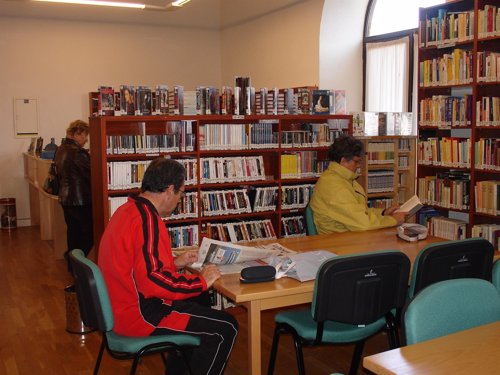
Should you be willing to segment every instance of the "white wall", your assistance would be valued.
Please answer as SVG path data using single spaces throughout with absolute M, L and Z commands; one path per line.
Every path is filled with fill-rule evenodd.
M 321 88 L 340 89 L 347 89 L 347 111 L 360 111 L 362 107 L 363 79 L 363 62 L 362 58 L 363 44 L 363 32 L 365 13 L 369 0 L 325 0 L 320 34 L 319 79 Z
M 28 187 L 23 175 L 22 152 L 28 148 L 29 140 L 14 138 L 13 109 L 13 97 L 35 97 L 39 99 L 40 134 L 47 143 L 54 136 L 59 144 L 69 122 L 77 118 L 88 119 L 88 92 L 95 91 L 98 85 L 110 85 L 114 87 L 124 84 L 154 86 L 158 84 L 181 84 L 189 91 L 200 85 L 234 85 L 234 75 L 250 76 L 254 87 L 290 87 L 306 85 L 318 85 L 322 88 L 346 89 L 348 110 L 360 110 L 362 101 L 362 31 L 367 0 L 308 0 L 268 15 L 219 31 L 128 25 L 11 18 L 0 18 L 0 88 L 0 176 L 0 198 L 13 197 L 17 199 L 18 225 L 29 225 Z
M 309 0 L 289 7 L 277 12 L 222 30 L 221 36 L 222 54 L 222 76 L 223 84 L 234 85 L 234 76 L 251 76 L 251 85 L 257 88 L 264 87 L 292 87 L 308 85 L 319 85 L 319 34 L 323 4 L 323 0 Z
M 220 85 L 220 40 L 218 31 L 94 23 L 53 21 L 15 18 L 0 18 L 0 48 L 2 57 L 0 61 L 0 146 L 0 198 L 16 197 L 18 225 L 29 225 L 28 187 L 23 175 L 22 152 L 27 150 L 30 140 L 14 138 L 13 109 L 13 97 L 34 97 L 39 99 L 39 131 L 46 144 L 53 136 L 59 144 L 69 122 L 78 118 L 88 120 L 88 92 L 95 91 L 98 85 L 110 85 L 117 88 L 120 84 L 145 85 L 153 87 L 157 84 L 180 84 L 190 91 L 198 85 Z

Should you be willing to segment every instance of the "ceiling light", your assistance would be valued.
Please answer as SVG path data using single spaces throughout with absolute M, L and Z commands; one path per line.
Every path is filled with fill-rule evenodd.
M 42 2 L 63 3 L 75 4 L 86 5 L 95 5 L 99 6 L 118 7 L 132 8 L 141 9 L 145 9 L 147 5 L 138 3 L 116 2 L 112 1 L 90 0 L 32 0 Z
M 178 7 L 181 7 L 190 1 L 191 0 L 176 0 L 176 1 L 171 2 L 172 6 Z

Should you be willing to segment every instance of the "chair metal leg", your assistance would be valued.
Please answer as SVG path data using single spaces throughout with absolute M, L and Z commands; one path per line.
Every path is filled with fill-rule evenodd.
M 303 356 L 302 345 L 299 337 L 294 334 L 292 334 L 294 341 L 295 348 L 297 361 L 298 371 L 299 369 L 299 375 L 305 375 L 305 368 Z
M 361 359 L 363 351 L 364 345 L 364 341 L 360 341 L 355 344 L 354 352 L 353 355 L 349 372 L 349 375 L 356 375 Z
M 399 333 L 397 325 L 395 320 L 392 314 L 386 316 L 386 330 L 387 330 L 390 349 L 394 349 L 400 347 Z
M 268 375 L 273 375 L 274 371 L 275 363 L 279 341 L 281 329 L 280 328 L 278 324 L 275 328 L 274 332 L 272 345 L 269 362 L 268 367 Z
M 130 371 L 130 375 L 135 375 L 137 367 L 141 358 L 141 353 L 139 352 L 134 358 Z
M 96 364 L 95 365 L 93 374 L 96 375 L 98 374 L 99 369 L 101 361 L 105 346 L 104 338 L 103 336 L 101 343 L 101 345 L 99 351 L 98 356 L 96 360 Z

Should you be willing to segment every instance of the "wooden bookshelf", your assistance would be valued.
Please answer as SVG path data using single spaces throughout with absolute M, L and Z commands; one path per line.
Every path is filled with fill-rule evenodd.
M 322 170 L 327 167 L 328 149 L 334 137 L 344 133 L 352 134 L 352 115 L 198 115 L 194 116 L 103 116 L 90 118 L 90 141 L 94 227 L 95 241 L 97 245 L 110 217 L 110 199 L 122 199 L 131 193 L 139 191 L 140 182 L 111 185 L 116 176 L 108 172 L 133 164 L 131 175 L 146 168 L 135 164 L 148 162 L 158 157 L 170 157 L 181 162 L 195 164 L 190 181 L 186 181 L 186 191 L 193 199 L 185 207 L 196 205 L 194 212 L 165 219 L 169 230 L 182 227 L 188 228 L 182 233 L 186 234 L 196 230 L 198 243 L 202 236 L 216 236 L 221 225 L 233 225 L 233 223 L 266 221 L 260 228 L 257 224 L 249 224 L 248 229 L 250 239 L 257 239 L 255 231 L 269 232 L 271 224 L 275 237 L 293 236 L 296 229 L 283 226 L 288 222 L 287 218 L 301 216 L 312 192 L 308 187 L 314 185 Z M 207 171 L 227 171 L 234 168 L 228 164 L 223 169 L 218 163 L 226 159 L 234 165 L 239 158 L 245 158 L 248 171 L 262 174 L 245 178 L 227 179 L 213 175 L 207 176 Z M 276 188 L 275 206 L 256 211 L 252 194 L 268 194 L 271 188 Z M 212 212 L 206 209 L 211 205 L 202 199 L 211 195 L 216 206 L 224 201 L 225 205 Z M 243 211 L 235 202 L 235 191 L 239 191 L 238 199 L 250 201 L 250 207 Z M 178 130 L 181 141 L 173 135 Z M 183 140 L 190 140 L 186 146 L 182 146 Z M 150 142 L 154 147 L 143 147 Z M 160 138 L 159 144 L 154 144 Z M 110 142 L 115 148 L 111 149 Z
M 490 69 L 500 63 L 500 36 L 497 0 L 462 0 L 420 9 L 419 44 L 419 139 L 417 155 L 418 192 L 422 202 L 433 205 L 446 216 L 452 211 L 462 212 L 468 220 L 468 235 L 471 235 L 471 228 L 478 224 L 500 224 L 498 207 L 482 207 L 486 201 L 486 205 L 498 204 L 496 199 L 483 198 L 484 193 L 475 188 L 480 181 L 499 181 L 500 173 L 499 139 L 500 133 L 500 107 L 499 100 L 500 76 L 498 67 Z M 453 200 L 453 192 L 466 187 L 469 193 Z M 450 34 L 449 30 L 458 30 L 458 35 Z M 490 12 L 490 29 L 488 30 L 488 12 Z M 455 175 L 449 179 L 449 170 Z M 450 188 L 452 197 L 447 197 Z M 468 177 L 469 181 L 458 181 Z
M 361 172 L 359 181 L 367 194 L 367 202 L 369 206 L 380 207 L 389 207 L 392 205 L 398 205 L 403 203 L 415 194 L 415 173 L 416 161 L 415 157 L 416 145 L 416 137 L 410 136 L 375 136 L 371 137 L 359 137 L 364 144 L 365 155 L 361 168 Z

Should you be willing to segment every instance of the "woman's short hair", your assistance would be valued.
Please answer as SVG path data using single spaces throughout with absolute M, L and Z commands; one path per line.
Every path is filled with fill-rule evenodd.
M 66 131 L 67 136 L 72 136 L 77 135 L 82 133 L 89 134 L 89 124 L 81 120 L 76 120 L 72 122 L 71 122 L 68 127 Z
M 330 147 L 328 155 L 329 160 L 339 163 L 343 157 L 348 161 L 352 160 L 355 157 L 360 157 L 364 156 L 364 152 L 363 143 L 359 140 L 351 136 L 347 135 L 343 135 L 336 139 L 334 141 Z
M 171 159 L 157 158 L 152 161 L 147 168 L 144 174 L 141 187 L 141 191 L 157 192 L 157 193 L 165 191 L 172 184 L 176 193 L 177 193 L 184 184 L 186 172 L 184 166 L 175 160 Z

